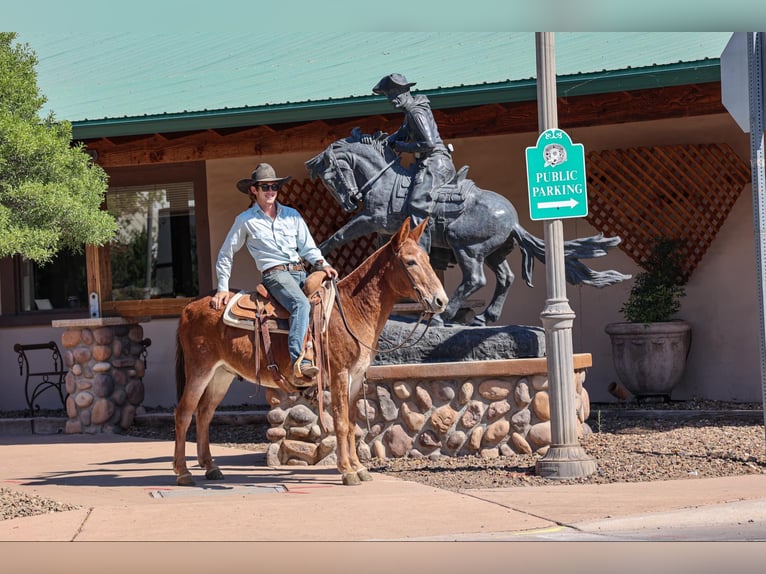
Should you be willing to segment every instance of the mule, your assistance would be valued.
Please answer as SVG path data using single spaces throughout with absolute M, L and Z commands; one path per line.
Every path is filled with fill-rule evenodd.
M 481 189 L 466 177 L 467 167 L 463 167 L 452 183 L 441 188 L 432 216 L 435 223 L 431 232 L 431 257 L 446 253 L 446 262 L 455 264 L 462 270 L 462 280 L 452 294 L 447 308 L 440 318 L 442 322 L 453 320 L 468 297 L 487 284 L 483 267 L 485 263 L 495 275 L 496 283 L 493 294 L 485 309 L 476 315 L 471 324 L 481 326 L 496 322 L 500 316 L 509 290 L 515 277 L 506 259 L 517 244 L 522 252 L 522 278 L 532 288 L 532 275 L 535 259 L 545 262 L 545 243 L 521 227 L 516 209 L 507 198 L 495 192 Z M 312 179 L 319 178 L 346 213 L 356 212 L 350 220 L 318 246 L 326 255 L 338 247 L 358 237 L 372 233 L 388 236 L 400 226 L 408 210 L 406 200 L 411 181 L 410 171 L 403 166 L 398 155 L 386 143 L 387 134 L 380 132 L 373 135 L 362 134 L 357 127 L 349 137 L 335 141 L 321 153 L 305 163 Z M 607 238 L 600 234 L 590 237 L 566 241 L 564 245 L 566 280 L 570 283 L 603 287 L 631 278 L 614 270 L 596 271 L 583 264 L 579 259 L 604 256 L 608 249 L 619 244 L 620 237 Z
M 357 456 L 354 431 L 355 417 L 349 403 L 360 391 L 366 371 L 374 357 L 376 344 L 396 302 L 407 297 L 419 301 L 424 313 L 433 315 L 444 311 L 449 300 L 425 252 L 418 244 L 425 227 L 426 221 L 411 230 L 409 217 L 386 244 L 377 250 L 348 275 L 337 282 L 336 290 L 339 306 L 330 316 L 326 333 L 329 343 L 325 356 L 329 369 L 326 377 L 331 395 L 331 410 L 336 438 L 337 467 L 344 485 L 356 485 L 371 478 Z M 223 309 L 216 310 L 210 307 L 211 296 L 204 296 L 188 304 L 183 310 L 179 321 L 176 372 L 178 404 L 175 410 L 175 447 L 173 468 L 180 486 L 193 486 L 194 480 L 186 465 L 185 442 L 192 415 L 196 415 L 197 458 L 208 480 L 219 480 L 225 478 L 210 455 L 209 428 L 215 410 L 222 400 L 235 376 L 257 382 L 255 351 L 261 353 L 260 360 L 265 361 L 263 346 L 254 346 L 254 332 L 225 325 L 222 320 Z M 282 372 L 291 372 L 286 334 L 273 337 L 273 356 Z M 277 384 L 269 375 L 258 381 L 263 386 L 277 388 Z

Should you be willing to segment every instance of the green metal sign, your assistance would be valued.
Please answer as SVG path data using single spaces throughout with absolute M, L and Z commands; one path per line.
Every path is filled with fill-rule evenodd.
M 561 129 L 549 129 L 540 134 L 536 146 L 526 148 L 527 177 L 531 220 L 538 220 L 583 217 L 588 215 L 584 146 L 580 144 L 573 144 L 569 135 Z

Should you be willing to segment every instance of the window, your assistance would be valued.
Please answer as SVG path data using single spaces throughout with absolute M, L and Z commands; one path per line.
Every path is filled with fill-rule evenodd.
M 24 259 L 18 258 L 18 271 L 20 302 L 21 311 L 28 311 L 73 308 L 87 308 L 88 302 L 85 255 L 84 251 L 76 253 L 64 251 L 59 253 L 48 264 L 40 264 Z
M 107 194 L 107 209 L 118 221 L 118 233 L 110 248 L 112 301 L 196 296 L 198 292 L 197 252 L 194 189 L 192 181 L 178 183 L 116 187 L 110 187 Z

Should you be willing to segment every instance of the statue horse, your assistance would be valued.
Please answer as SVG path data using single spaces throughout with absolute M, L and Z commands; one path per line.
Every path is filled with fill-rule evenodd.
M 354 436 L 355 411 L 348 405 L 360 390 L 367 370 L 374 356 L 377 342 L 397 300 L 409 298 L 419 301 L 425 315 L 443 312 L 448 300 L 442 284 L 432 268 L 427 254 L 418 244 L 426 222 L 411 230 L 408 218 L 386 244 L 375 252 L 336 285 L 338 309 L 330 315 L 326 334 L 329 342 L 326 353 L 332 415 L 337 443 L 337 465 L 344 485 L 355 485 L 371 477 L 358 458 Z M 224 324 L 222 317 L 224 310 L 211 308 L 209 295 L 190 302 L 183 310 L 179 321 L 176 372 L 178 404 L 175 410 L 175 446 L 173 467 L 179 486 L 193 486 L 194 480 L 186 465 L 185 442 L 192 415 L 196 414 L 197 461 L 210 481 L 223 479 L 223 475 L 211 456 L 209 440 L 209 426 L 216 408 L 222 400 L 235 376 L 256 382 L 254 332 Z M 286 335 L 273 338 L 273 356 L 282 372 L 291 372 Z M 262 377 L 261 384 L 275 389 L 278 385 L 270 377 Z M 266 361 L 263 346 L 259 346 L 260 360 Z
M 506 258 L 517 244 L 522 253 L 522 277 L 531 288 L 534 259 L 545 262 L 545 246 L 543 241 L 526 231 L 520 224 L 516 210 L 508 199 L 497 193 L 481 189 L 465 176 L 468 167 L 463 167 L 452 182 L 441 189 L 432 216 L 434 220 L 431 239 L 431 258 L 434 262 L 434 251 L 447 251 L 450 263 L 457 264 L 462 271 L 462 281 L 455 290 L 445 311 L 440 316 L 441 322 L 453 320 L 467 298 L 487 283 L 482 265 L 487 264 L 496 277 L 495 290 L 486 308 L 475 317 L 472 324 L 481 326 L 498 321 L 514 277 Z M 359 210 L 350 220 L 318 246 L 326 254 L 353 239 L 374 232 L 387 236 L 397 229 L 407 214 L 406 200 L 412 175 L 402 164 L 398 155 L 385 143 L 387 134 L 381 132 L 366 136 L 356 127 L 350 137 L 336 141 L 306 163 L 311 179 L 320 178 L 335 200 L 349 213 Z M 595 271 L 583 264 L 579 259 L 603 256 L 608 249 L 620 243 L 620 237 L 606 238 L 600 234 L 594 236 L 565 242 L 565 272 L 568 283 L 604 287 L 631 277 L 615 271 Z

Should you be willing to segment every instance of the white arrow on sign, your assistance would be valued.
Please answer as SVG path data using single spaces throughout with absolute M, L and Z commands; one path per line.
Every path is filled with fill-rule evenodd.
M 550 202 L 538 203 L 537 206 L 539 209 L 556 208 L 565 207 L 574 208 L 579 203 L 573 198 L 568 199 L 570 200 L 562 201 Z

